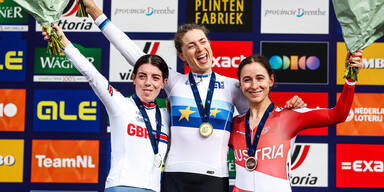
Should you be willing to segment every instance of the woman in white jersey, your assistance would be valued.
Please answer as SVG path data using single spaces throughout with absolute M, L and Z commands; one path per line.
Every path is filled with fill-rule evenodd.
M 237 80 L 216 74 L 212 71 L 213 55 L 205 27 L 193 24 L 187 24 L 180 27 L 176 33 L 175 42 L 178 57 L 191 67 L 191 74 L 181 74 L 174 70 L 170 70 L 168 82 L 164 88 L 170 101 L 171 137 L 171 145 L 166 159 L 161 189 L 166 192 L 190 191 L 209 192 L 220 192 L 229 190 L 227 160 L 228 146 L 234 106 L 241 115 L 248 109 L 247 101 L 239 89 Z M 126 34 L 113 25 L 92 0 L 83 0 L 87 12 L 95 21 L 102 32 L 127 60 L 130 65 L 134 65 L 137 58 L 144 54 Z M 295 97 L 292 101 L 301 100 Z
M 291 190 L 288 174 L 290 170 L 290 164 L 291 156 L 290 150 L 293 146 L 294 140 L 298 132 L 306 128 L 321 127 L 328 126 L 345 121 L 349 113 L 353 99 L 355 85 L 354 81 L 347 79 L 340 97 L 335 107 L 331 109 L 313 109 L 303 108 L 296 110 L 291 110 L 274 106 L 269 97 L 270 90 L 274 83 L 274 78 L 273 71 L 269 63 L 267 58 L 255 54 L 244 59 L 239 65 L 238 74 L 241 89 L 243 93 L 248 100 L 250 108 L 246 114 L 236 116 L 233 121 L 230 143 L 234 150 L 235 155 L 236 173 L 236 181 L 232 192 L 290 192 Z M 361 52 L 357 52 L 351 59 L 357 63 L 350 66 L 361 68 Z
M 135 86 L 135 94 L 130 98 L 125 97 L 110 85 L 106 78 L 99 73 L 96 69 L 70 42 L 59 27 L 54 25 L 58 35 L 63 37 L 62 40 L 65 46 L 64 53 L 81 74 L 85 76 L 94 91 L 106 108 L 110 120 L 111 132 L 111 168 L 105 184 L 105 192 L 147 192 L 160 191 L 160 182 L 162 165 L 167 150 L 169 127 L 169 115 L 164 109 L 159 109 L 155 102 L 155 100 L 161 90 L 166 84 L 168 76 L 168 68 L 166 63 L 160 56 L 154 55 L 144 55 L 137 60 L 133 72 L 133 82 Z M 44 39 L 48 40 L 47 32 L 43 32 Z

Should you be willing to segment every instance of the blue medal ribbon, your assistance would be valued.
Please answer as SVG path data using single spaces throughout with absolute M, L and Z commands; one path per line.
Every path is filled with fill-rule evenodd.
M 156 103 L 156 129 L 157 137 L 155 138 L 151 124 L 147 114 L 145 110 L 144 106 L 139 98 L 135 95 L 132 96 L 132 97 L 136 104 L 136 105 L 140 111 L 140 112 L 143 117 L 144 122 L 146 126 L 147 130 L 151 143 L 154 153 L 155 154 L 159 153 L 158 152 L 158 144 L 160 139 L 161 129 L 161 125 L 162 123 L 161 118 L 161 114 L 158 106 Z
M 261 133 L 266 121 L 273 110 L 274 109 L 274 105 L 272 102 L 264 113 L 262 119 L 261 119 L 259 124 L 254 138 L 253 143 L 251 143 L 251 139 L 249 123 L 250 110 L 247 111 L 245 119 L 245 132 L 246 142 L 248 154 L 249 157 L 254 157 L 255 155 L 258 143 Z
M 205 107 L 203 107 L 202 101 L 195 81 L 193 75 L 191 71 L 189 74 L 189 78 L 190 86 L 192 90 L 194 97 L 200 116 L 203 123 L 208 121 L 209 120 L 210 108 L 214 91 L 214 86 L 216 81 L 215 74 L 214 72 L 211 73 L 211 77 L 210 80 L 207 94 L 205 103 Z

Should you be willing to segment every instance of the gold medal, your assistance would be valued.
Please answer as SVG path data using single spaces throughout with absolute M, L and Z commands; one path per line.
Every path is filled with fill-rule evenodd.
M 249 171 L 253 171 L 257 166 L 257 159 L 254 157 L 250 157 L 246 160 L 245 165 L 246 169 Z
M 206 137 L 210 136 L 213 132 L 213 127 L 209 122 L 205 122 L 201 124 L 199 130 L 200 134 L 205 137 Z

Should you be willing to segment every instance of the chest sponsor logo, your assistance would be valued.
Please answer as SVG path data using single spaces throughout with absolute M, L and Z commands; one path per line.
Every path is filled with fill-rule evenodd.
M 290 181 L 292 186 L 299 187 L 328 187 L 328 174 L 327 170 L 328 166 L 328 146 L 325 144 L 320 144 L 310 143 L 312 144 L 296 143 L 292 149 L 291 166 L 291 170 L 289 176 Z
M 256 152 L 255 156 L 256 156 L 262 160 L 268 160 L 280 158 L 284 158 L 284 153 L 283 155 L 284 149 L 284 145 L 282 144 L 278 145 L 274 145 L 270 147 L 266 147 L 259 149 L 256 150 Z M 235 152 L 234 153 L 235 159 L 238 161 L 243 161 L 245 162 L 249 157 L 247 150 L 243 150 L 237 149 L 233 151 Z
M 85 140 L 33 140 L 32 143 L 31 182 L 48 183 L 98 183 L 99 152 L 99 141 Z
M 24 154 L 24 140 L 13 139 L 11 140 L 0 139 L 0 182 L 11 182 L 22 183 L 23 181 L 23 166 Z
M 290 33 L 313 34 L 328 34 L 329 30 L 328 24 L 329 22 L 329 1 L 323 0 L 310 0 L 306 1 L 296 0 L 291 1 L 277 0 L 261 0 L 261 33 Z
M 305 42 L 301 43 L 295 42 L 261 42 L 262 55 L 268 58 L 272 68 L 275 70 L 275 74 L 278 78 L 276 83 L 291 83 L 314 84 L 328 84 L 328 43 L 316 42 Z
M 0 101 L 0 131 L 24 131 L 25 129 L 25 97 L 26 91 L 23 89 L 0 89 L 0 96 L 1 94 Z
M 348 135 L 371 136 L 384 136 L 384 126 L 383 122 L 384 112 L 384 102 L 382 99 L 384 96 L 384 94 L 380 93 L 355 93 L 351 109 L 347 118 L 345 122 L 336 125 L 337 131 L 337 135 Z M 337 94 L 339 99 L 340 93 Z
M 99 110 L 100 106 L 99 101 L 95 94 L 90 90 L 35 90 L 35 102 L 34 100 L 35 112 L 33 126 L 33 131 L 48 131 L 53 132 L 57 131 L 72 132 L 95 132 L 99 131 Z
M 336 187 L 346 187 L 369 188 L 383 188 L 384 184 L 382 183 L 382 179 L 384 171 L 384 155 L 377 152 L 384 150 L 384 147 L 381 145 L 359 144 L 336 144 Z
M 362 60 L 363 64 L 363 73 L 359 73 L 358 82 L 359 85 L 384 85 L 384 78 L 382 78 L 384 71 L 384 57 L 383 53 L 384 47 L 384 42 L 377 42 L 372 44 L 364 49 L 364 56 Z M 344 42 L 337 42 L 337 84 L 344 84 L 345 80 L 343 77 L 344 65 L 345 61 L 345 57 L 347 53 L 347 50 Z

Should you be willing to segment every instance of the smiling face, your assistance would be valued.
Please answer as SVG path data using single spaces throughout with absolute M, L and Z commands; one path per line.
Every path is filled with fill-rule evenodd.
M 243 66 L 242 70 L 241 68 L 239 79 L 240 79 L 240 88 L 245 96 L 248 100 L 250 104 L 259 104 L 263 102 L 270 101 L 268 96 L 271 89 L 274 83 L 274 76 L 268 74 L 267 70 L 261 63 L 257 62 L 252 62 Z
M 133 82 L 135 86 L 136 95 L 140 98 L 141 101 L 146 102 L 153 102 L 158 95 L 161 89 L 165 86 L 167 79 L 163 78 L 161 70 L 157 67 L 149 63 L 145 63 L 147 64 L 142 64 L 138 69 L 136 74 L 133 74 Z
M 212 59 L 212 51 L 209 40 L 203 31 L 199 29 L 192 29 L 184 34 L 181 40 L 182 40 L 181 52 L 178 52 L 178 56 L 179 56 L 181 60 L 185 61 L 191 68 L 192 72 L 202 74 L 211 73 Z

